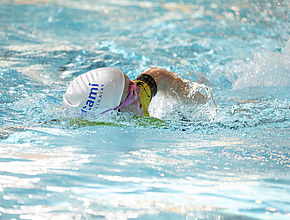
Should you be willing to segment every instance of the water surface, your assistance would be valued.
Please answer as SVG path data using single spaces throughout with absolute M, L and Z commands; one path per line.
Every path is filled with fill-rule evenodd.
M 0 187 L 0 219 L 286 219 L 290 217 L 289 158 L 289 68 L 290 64 L 289 17 L 289 4 L 285 1 L 205 1 L 113 1 L 56 1 L 2 0 L 0 4 Z M 202 82 L 212 87 L 216 105 L 210 104 L 203 106 L 184 105 L 173 98 L 167 99 L 159 95 L 153 100 L 150 110 L 152 116 L 162 120 L 146 120 L 127 115 L 93 118 L 88 118 L 91 126 L 70 122 L 73 115 L 62 108 L 62 97 L 69 82 L 75 77 L 89 70 L 107 66 L 120 68 L 133 79 L 152 65 L 176 72 L 185 79 Z

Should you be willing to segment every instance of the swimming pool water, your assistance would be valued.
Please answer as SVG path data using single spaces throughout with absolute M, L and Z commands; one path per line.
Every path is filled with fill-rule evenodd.
M 1 0 L 0 8 L 0 219 L 290 219 L 289 102 L 290 74 L 289 5 L 287 1 L 164 1 L 103 0 L 61 1 Z M 62 107 L 62 96 L 71 79 L 89 70 L 105 66 L 113 66 L 121 69 L 133 78 L 151 66 L 158 66 L 175 72 L 189 80 L 202 82 L 212 87 L 216 105 L 212 102 L 204 106 L 185 105 L 172 98 L 166 99 L 158 94 L 150 108 L 151 115 L 161 120 L 136 118 L 129 114 L 87 119 L 90 123 L 85 125 L 68 120 L 75 116 Z

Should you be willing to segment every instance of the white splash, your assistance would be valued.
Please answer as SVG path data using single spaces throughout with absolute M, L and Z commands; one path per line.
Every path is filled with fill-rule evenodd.
M 164 96 L 164 94 L 157 93 L 156 97 L 153 98 L 151 103 L 149 107 L 149 112 L 151 116 L 162 119 L 176 120 L 178 121 L 182 118 L 188 120 L 210 120 L 214 118 L 216 114 L 216 106 L 212 92 L 211 88 L 205 85 L 194 82 L 186 81 L 190 84 L 190 90 L 188 95 L 188 99 L 192 102 L 183 103 L 180 99 L 177 94 L 174 96 L 169 96 L 171 95 Z M 196 92 L 200 93 L 207 100 L 206 103 L 200 103 L 194 99 Z
M 269 86 L 290 86 L 290 38 L 286 45 L 283 53 L 267 51 L 263 54 L 255 54 L 254 59 L 248 63 L 242 62 L 236 65 L 234 69 L 227 75 L 238 74 L 237 80 L 232 80 L 233 83 L 232 86 L 233 89 L 240 89 L 248 87 L 253 87 L 262 86 L 260 87 Z

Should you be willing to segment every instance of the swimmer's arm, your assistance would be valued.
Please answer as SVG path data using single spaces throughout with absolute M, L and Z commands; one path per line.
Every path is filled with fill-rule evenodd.
M 192 101 L 199 104 L 204 104 L 208 101 L 208 97 L 198 91 L 195 91 L 193 95 L 190 87 L 191 85 L 190 81 L 184 79 L 175 73 L 161 68 L 160 68 L 153 67 L 148 70 L 142 73 L 143 74 L 147 74 L 151 76 L 155 80 L 157 85 L 158 91 L 166 94 L 171 95 L 177 94 L 180 99 L 184 102 Z

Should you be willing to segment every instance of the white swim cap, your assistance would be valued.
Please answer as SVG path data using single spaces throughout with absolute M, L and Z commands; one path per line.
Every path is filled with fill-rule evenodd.
M 116 68 L 106 67 L 93 70 L 85 73 L 77 77 L 72 81 L 68 87 L 66 92 L 63 97 L 64 102 L 67 106 L 76 108 L 80 108 L 81 112 L 88 112 L 93 111 L 97 109 L 112 109 L 120 105 L 121 100 L 124 89 L 125 83 L 125 77 L 123 72 Z

